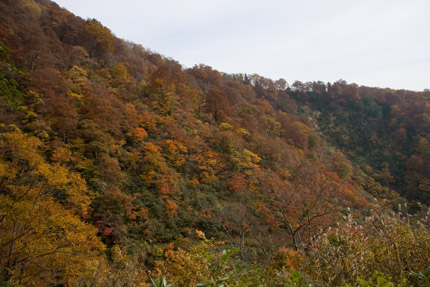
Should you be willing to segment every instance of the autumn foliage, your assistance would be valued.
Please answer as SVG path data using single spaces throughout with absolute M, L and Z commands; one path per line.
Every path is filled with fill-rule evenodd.
M 135 44 L 117 38 L 95 19 L 82 20 L 48 0 L 5 0 L 0 2 L 0 284 L 11 286 L 143 286 L 168 281 L 180 286 L 214 286 L 224 284 L 231 286 L 343 286 L 360 286 L 357 277 L 369 281 L 380 275 L 396 283 L 421 284 L 428 263 L 430 167 L 429 93 L 361 87 L 341 81 L 332 84 L 319 82 L 289 84 L 283 79 L 273 81 L 258 75 L 224 74 L 204 64 L 185 69 L 177 62 Z

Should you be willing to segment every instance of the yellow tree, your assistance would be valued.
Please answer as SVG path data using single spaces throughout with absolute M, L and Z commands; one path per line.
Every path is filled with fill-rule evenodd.
M 114 43 L 115 39 L 110 30 L 102 25 L 97 20 L 93 19 L 91 20 L 87 20 L 85 32 L 86 32 L 85 37 L 87 49 L 91 57 L 92 56 L 104 56 L 105 54 L 112 53 L 115 49 Z
M 48 163 L 41 154 L 45 147 L 39 139 L 26 135 L 16 127 L 2 127 L 4 132 L 0 132 L 0 281 L 18 285 L 28 286 L 69 285 L 88 276 L 97 269 L 104 246 L 96 236 L 95 228 L 82 222 L 77 214 L 85 214 L 90 202 L 86 194 L 86 185 L 84 180 L 77 174 L 70 171 L 63 165 L 59 163 Z

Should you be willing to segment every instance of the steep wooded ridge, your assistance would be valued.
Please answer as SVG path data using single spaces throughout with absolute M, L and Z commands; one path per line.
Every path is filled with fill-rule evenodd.
M 177 286 L 290 286 L 373 286 L 377 280 L 381 286 L 426 286 L 430 281 L 430 224 L 428 208 L 430 201 L 430 93 L 362 87 L 340 81 L 332 84 L 295 82 L 291 87 L 282 79 L 275 81 L 256 75 L 224 74 L 202 64 L 186 70 L 178 62 L 116 37 L 98 21 L 81 19 L 48 0 L 0 0 L 0 286 L 167 286 L 169 282 Z

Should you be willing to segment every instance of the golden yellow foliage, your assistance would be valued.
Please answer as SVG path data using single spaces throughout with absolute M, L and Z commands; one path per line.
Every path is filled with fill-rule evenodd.
M 119 62 L 112 68 L 111 73 L 112 77 L 119 80 L 126 81 L 128 77 L 128 75 L 127 70 L 125 66 L 122 62 Z
M 96 236 L 95 228 L 82 222 L 77 215 L 75 211 L 86 212 L 89 204 L 89 199 L 86 195 L 86 183 L 78 174 L 71 172 L 64 166 L 58 163 L 50 164 L 45 161 L 41 152 L 43 145 L 37 138 L 28 136 L 16 128 L 12 128 L 10 132 L 0 133 L 0 180 L 0 280 L 14 284 L 26 286 L 42 286 L 63 284 L 70 285 L 77 280 L 87 277 L 97 268 L 104 246 Z M 67 209 L 57 200 L 62 197 L 73 209 Z

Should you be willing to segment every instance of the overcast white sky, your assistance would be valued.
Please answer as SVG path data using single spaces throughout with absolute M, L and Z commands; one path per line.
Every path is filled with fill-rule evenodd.
M 230 73 L 255 73 L 275 80 L 284 77 L 291 85 L 295 80 L 332 82 L 341 79 L 361 85 L 416 90 L 430 89 L 430 0 L 422 0 L 248 0 L 53 0 L 61 6 L 83 18 L 95 18 L 110 29 L 117 37 L 129 40 L 178 61 L 186 67 L 201 63 L 212 66 L 220 71 Z

